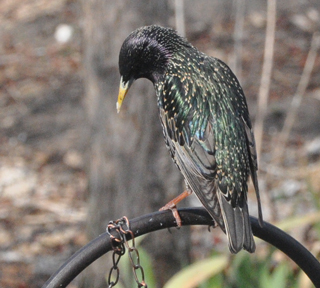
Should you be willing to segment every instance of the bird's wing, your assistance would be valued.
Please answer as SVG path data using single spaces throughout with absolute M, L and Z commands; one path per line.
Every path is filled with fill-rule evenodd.
M 180 77 L 171 76 L 165 83 L 162 101 L 160 104 L 160 117 L 162 124 L 165 138 L 173 159 L 181 171 L 185 179 L 187 184 L 196 195 L 208 211 L 224 231 L 224 224 L 216 192 L 217 188 L 216 178 L 217 174 L 216 155 L 216 147 L 214 132 L 215 120 L 210 113 L 210 109 L 208 101 L 200 101 L 195 97 L 189 98 L 188 94 L 191 95 L 197 95 L 202 93 L 200 85 L 196 85 L 194 81 L 190 82 L 183 82 Z M 201 110 L 209 112 L 204 114 L 198 112 Z
M 261 204 L 259 189 L 257 174 L 258 166 L 257 159 L 257 155 L 254 136 L 253 131 L 253 129 L 251 125 L 250 119 L 246 121 L 242 116 L 242 121 L 243 121 L 246 133 L 247 145 L 250 157 L 250 164 L 251 178 L 255 189 L 258 207 L 258 217 L 259 223 L 262 228 L 263 224 L 263 220 Z
M 200 140 L 197 136 L 190 138 L 190 127 L 185 127 L 181 132 L 177 132 L 175 120 L 169 118 L 165 110 L 160 108 L 160 119 L 163 127 L 163 131 L 167 146 L 171 153 L 172 158 L 180 170 L 184 177 L 188 187 L 194 192 L 204 206 L 219 225 L 225 230 L 220 208 L 216 192 L 216 184 L 215 180 L 216 172 L 216 165 L 214 153 L 215 147 L 214 138 L 212 132 L 212 125 L 208 122 L 203 136 Z
M 194 192 L 208 211 L 228 235 L 230 250 L 236 253 L 243 248 L 251 252 L 255 250 L 246 200 L 248 172 L 250 168 L 256 182 L 256 157 L 254 153 L 255 149 L 253 138 L 251 127 L 245 99 L 241 88 L 234 75 L 232 82 L 228 84 L 227 77 L 231 71 L 223 62 L 221 68 L 225 73 L 216 73 L 216 66 L 207 66 L 206 74 L 210 76 L 204 84 L 198 85 L 196 80 L 185 83 L 178 77 L 172 77 L 165 88 L 167 97 L 160 107 L 160 114 L 165 136 L 173 158 L 183 175 L 188 185 Z M 231 159 L 227 157 L 228 152 L 225 148 L 230 138 L 233 143 L 229 143 L 232 147 L 241 151 L 236 154 L 236 159 Z M 233 174 L 235 163 L 241 161 L 239 169 L 244 169 L 243 174 Z M 223 97 L 227 91 L 228 96 L 225 102 L 221 102 L 219 97 Z M 243 97 L 240 110 L 239 106 L 237 97 Z M 191 95 L 196 93 L 197 97 L 187 98 Z M 229 84 L 238 84 L 236 88 Z M 233 168 L 230 173 L 227 168 Z M 225 66 L 230 70 L 225 71 Z
M 219 82 L 222 90 L 227 90 L 228 98 L 230 102 L 231 110 L 233 110 L 237 119 L 239 119 L 240 124 L 245 136 L 245 145 L 248 153 L 248 157 L 250 168 L 250 173 L 252 180 L 255 189 L 258 207 L 259 222 L 262 227 L 263 221 L 261 203 L 260 198 L 258 181 L 257 174 L 258 167 L 256 147 L 255 142 L 253 130 L 250 118 L 246 100 L 244 93 L 240 84 L 236 77 L 231 70 L 225 63 L 220 60 L 215 58 L 207 57 L 206 59 L 214 65 L 209 65 L 206 67 L 211 67 L 212 75 L 214 75 L 215 81 Z M 213 73 L 218 71 L 220 73 Z

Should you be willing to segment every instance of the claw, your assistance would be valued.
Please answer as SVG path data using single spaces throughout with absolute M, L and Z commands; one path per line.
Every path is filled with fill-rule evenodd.
M 175 205 L 173 206 L 169 204 L 171 204 L 170 202 L 164 206 L 158 210 L 160 211 L 171 210 L 174 218 L 175 218 L 176 224 L 177 222 L 177 226 L 179 229 L 182 225 L 182 221 L 178 211 Z

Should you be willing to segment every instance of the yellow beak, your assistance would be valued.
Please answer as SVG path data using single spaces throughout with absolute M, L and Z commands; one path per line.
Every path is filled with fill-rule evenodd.
M 133 81 L 129 81 L 125 83 L 124 84 L 123 80 L 121 76 L 120 83 L 119 92 L 118 96 L 118 100 L 116 104 L 117 112 L 118 113 L 119 113 L 123 102 L 128 91 Z

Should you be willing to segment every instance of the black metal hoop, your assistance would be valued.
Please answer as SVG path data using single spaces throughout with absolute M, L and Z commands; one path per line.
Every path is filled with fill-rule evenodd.
M 316 258 L 301 244 L 296 240 L 286 233 L 278 228 L 264 221 L 264 227 L 261 228 L 256 218 L 251 217 L 252 228 L 254 235 L 269 243 L 280 250 L 292 259 L 307 275 L 316 287 L 320 287 L 320 264 Z M 104 233 L 79 250 L 64 263 L 50 278 L 41 288 L 58 288 L 65 287 L 88 266 L 97 259 L 112 249 L 110 237 L 107 233 Z M 131 230 L 136 238 L 137 237 L 154 231 L 177 226 L 171 211 L 161 211 L 138 217 L 130 220 Z M 181 218 L 183 226 L 188 225 L 214 225 L 214 221 L 204 208 L 186 208 L 184 209 L 179 209 L 179 214 Z

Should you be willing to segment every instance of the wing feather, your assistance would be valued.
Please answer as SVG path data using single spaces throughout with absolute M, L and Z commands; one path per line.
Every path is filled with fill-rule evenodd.
M 228 237 L 230 251 L 236 253 L 243 248 L 254 253 L 255 246 L 252 234 L 247 202 L 247 181 L 250 174 L 254 183 L 259 207 L 259 218 L 262 219 L 257 177 L 257 163 L 254 139 L 245 98 L 240 85 L 228 66 L 217 59 L 203 56 L 205 71 L 192 71 L 199 78 L 202 74 L 210 75 L 208 79 L 200 85 L 198 81 L 191 76 L 183 78 L 171 75 L 166 79 L 164 89 L 167 93 L 159 96 L 158 102 L 160 109 L 160 117 L 166 142 L 171 152 L 172 157 L 182 173 L 188 186 L 196 195 L 211 215 L 226 233 Z

